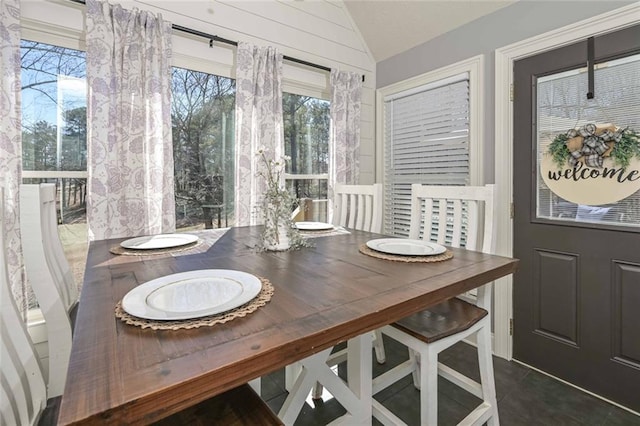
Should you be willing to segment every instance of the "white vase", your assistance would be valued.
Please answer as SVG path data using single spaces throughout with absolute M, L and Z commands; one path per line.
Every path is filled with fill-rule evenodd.
M 287 232 L 287 226 L 280 224 L 275 228 L 275 232 L 271 233 L 265 238 L 264 243 L 265 249 L 273 251 L 282 251 L 286 250 L 290 248 L 290 243 L 289 238 Z M 269 226 L 266 223 L 265 226 Z
M 287 223 L 281 217 L 278 221 L 273 215 L 267 214 L 265 218 L 264 228 L 264 232 L 262 235 L 263 245 L 265 250 L 278 251 L 288 250 L 291 245 L 287 231 Z

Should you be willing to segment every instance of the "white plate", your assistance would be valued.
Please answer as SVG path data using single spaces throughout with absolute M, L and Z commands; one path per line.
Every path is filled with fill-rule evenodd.
M 143 250 L 160 249 L 177 247 L 192 243 L 198 240 L 197 236 L 189 234 L 157 234 L 159 235 L 143 236 L 129 239 L 124 241 L 120 244 L 122 248 L 131 249 Z
M 142 284 L 128 292 L 122 300 L 122 307 L 128 313 L 137 317 L 155 320 L 178 320 L 196 318 L 220 313 L 233 309 L 246 303 L 255 297 L 261 291 L 261 282 L 256 276 L 236 270 L 210 269 L 208 270 L 198 270 L 174 274 L 155 279 Z
M 295 222 L 295 226 L 300 230 L 311 230 L 315 231 L 320 230 L 326 230 L 333 229 L 333 225 L 329 223 L 315 222 L 307 222 L 303 221 L 301 222 Z
M 445 247 L 439 244 L 426 241 L 400 238 L 382 238 L 368 241 L 365 245 L 374 250 L 390 254 L 400 255 L 421 256 L 435 255 L 443 253 L 447 250 Z

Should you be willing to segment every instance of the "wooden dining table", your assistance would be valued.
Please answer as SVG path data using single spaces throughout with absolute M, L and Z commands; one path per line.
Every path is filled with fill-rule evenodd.
M 260 227 L 236 227 L 230 229 L 206 251 L 148 256 L 114 255 L 109 250 L 123 240 L 94 241 L 90 244 L 84 281 L 75 326 L 68 375 L 60 409 L 59 424 L 147 424 L 295 362 L 327 350 L 340 342 L 368 335 L 370 331 L 514 272 L 518 263 L 516 259 L 452 248 L 453 259 L 431 263 L 409 263 L 375 258 L 359 252 L 359 246 L 382 235 L 358 231 L 310 239 L 312 247 L 280 252 L 259 251 Z M 275 289 L 271 301 L 251 314 L 220 324 L 193 329 L 167 330 L 145 329 L 125 323 L 114 315 L 114 307 L 131 289 L 150 280 L 178 272 L 217 268 L 240 270 L 269 280 Z M 370 392 L 356 393 L 356 400 L 370 401 Z M 362 353 L 371 354 L 366 344 Z

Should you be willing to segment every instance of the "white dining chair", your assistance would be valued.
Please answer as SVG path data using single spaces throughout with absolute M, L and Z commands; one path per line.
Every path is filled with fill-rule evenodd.
M 334 189 L 334 208 L 333 224 L 353 229 L 376 233 L 382 233 L 383 199 L 383 186 L 380 182 L 372 185 L 357 185 L 335 184 Z M 373 334 L 373 345 L 378 363 L 383 364 L 386 360 L 381 333 L 376 330 Z M 332 354 L 328 361 L 330 365 L 336 365 L 346 360 L 346 348 Z
M 384 334 L 406 345 L 409 349 L 409 360 L 375 378 L 373 382 L 373 395 L 409 374 L 413 374 L 414 384 L 420 391 L 421 425 L 437 425 L 438 403 L 438 374 L 483 400 L 460 424 L 499 425 L 494 379 L 491 344 L 491 298 L 492 282 L 478 288 L 477 294 L 451 299 L 382 328 Z M 412 187 L 411 221 L 409 237 L 492 254 L 494 250 L 494 185 L 487 185 L 482 187 L 462 186 L 425 186 L 416 183 Z M 480 383 L 443 364 L 438 362 L 438 354 L 456 343 L 468 338 L 475 333 L 479 365 Z M 379 402 L 374 400 L 373 412 L 375 417 L 386 424 L 404 424 L 401 420 Z
M 0 425 L 36 425 L 46 406 L 47 399 L 45 383 L 38 359 L 10 289 L 7 271 L 4 220 L 1 220 L 0 241 L 0 330 L 1 337 L 0 344 L 0 370 L 2 379 L 0 385 Z M 4 211 L 4 191 L 0 187 L 0 217 Z
M 21 210 L 20 219 L 26 275 L 37 300 L 46 325 L 48 353 L 48 376 L 47 385 L 49 398 L 61 395 L 64 389 L 72 341 L 72 327 L 69 314 L 77 302 L 78 292 L 72 273 L 62 247 L 57 229 L 56 207 L 55 202 L 56 189 L 54 184 L 22 184 L 20 190 L 20 200 Z
M 364 231 L 378 233 L 382 232 L 383 187 L 381 183 L 369 185 L 355 185 L 337 184 L 334 186 L 333 225 Z M 376 359 L 379 364 L 387 362 L 381 332 L 377 330 L 372 332 L 373 336 L 372 344 L 376 355 Z M 337 365 L 348 360 L 347 348 L 332 352 L 326 363 L 331 366 Z M 321 384 L 316 384 L 312 393 L 314 399 L 320 399 L 323 391 Z

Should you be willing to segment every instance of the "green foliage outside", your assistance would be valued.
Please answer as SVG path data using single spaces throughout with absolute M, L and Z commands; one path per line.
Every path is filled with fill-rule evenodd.
M 297 174 L 324 174 L 328 172 L 328 145 L 330 127 L 329 102 L 321 99 L 287 93 L 283 93 L 283 111 L 285 154 L 292 159 L 287 165 L 286 173 Z M 304 198 L 323 199 L 327 198 L 327 180 L 305 180 L 299 179 L 290 183 L 289 188 L 296 199 Z
M 177 227 L 196 225 L 204 220 L 207 227 L 211 227 L 212 215 L 220 210 L 221 218 L 228 218 L 233 215 L 234 175 L 234 138 L 235 80 L 210 74 L 174 67 L 172 79 L 172 120 Z

